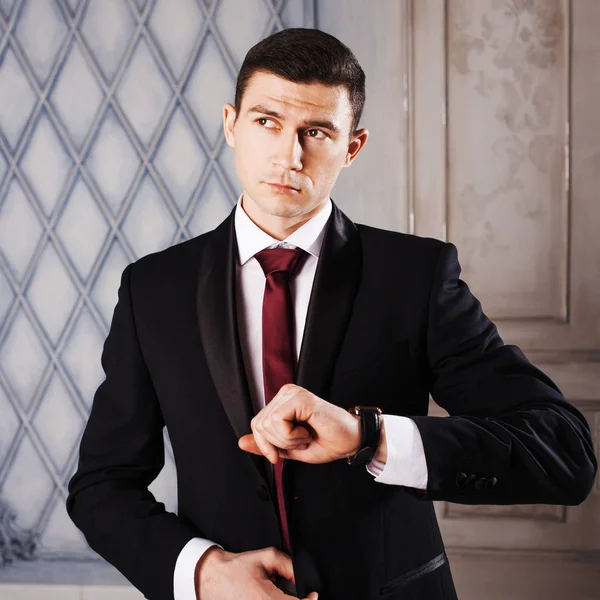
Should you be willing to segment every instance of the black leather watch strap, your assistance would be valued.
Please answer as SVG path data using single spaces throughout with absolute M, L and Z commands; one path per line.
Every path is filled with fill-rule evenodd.
M 352 466 L 363 466 L 368 464 L 373 458 L 379 445 L 381 432 L 381 409 L 373 406 L 356 406 L 347 410 L 355 415 L 359 416 L 361 424 L 361 444 L 359 449 L 356 454 L 347 458 L 348 464 Z

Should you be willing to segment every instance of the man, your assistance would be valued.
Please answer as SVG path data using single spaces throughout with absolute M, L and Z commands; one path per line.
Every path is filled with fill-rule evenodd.
M 68 512 L 94 549 L 116 567 L 150 599 L 215 600 L 291 597 L 327 600 L 423 599 L 457 598 L 434 511 L 433 499 L 469 504 L 550 503 L 578 505 L 589 495 L 597 468 L 587 422 L 544 373 L 532 366 L 516 346 L 505 345 L 460 276 L 456 249 L 452 244 L 353 224 L 328 197 L 340 171 L 352 163 L 367 142 L 367 129 L 357 129 L 364 102 L 364 74 L 350 50 L 333 37 L 315 30 L 289 29 L 268 37 L 249 51 L 238 77 L 235 105 L 226 104 L 223 112 L 226 140 L 234 149 L 243 193 L 231 214 L 216 230 L 140 260 L 125 269 L 111 327 L 101 358 L 107 377 L 98 390 L 81 444 L 79 468 L 69 485 Z M 168 427 L 178 474 L 178 516 L 167 512 L 146 489 L 163 467 L 162 426 Z M 427 417 L 429 392 L 451 417 Z

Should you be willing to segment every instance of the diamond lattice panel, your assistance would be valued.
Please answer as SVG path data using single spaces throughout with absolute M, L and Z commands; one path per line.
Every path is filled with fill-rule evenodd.
M 57 472 L 62 472 L 67 464 L 68 459 L 75 445 L 83 424 L 83 419 L 69 395 L 68 390 L 55 372 L 32 420 L 32 426 L 42 442 L 46 454 L 52 461 Z
M 215 10 L 215 22 L 223 40 L 229 50 L 236 65 L 240 65 L 248 49 L 268 34 L 272 33 L 273 27 L 272 12 L 263 0 L 245 0 L 241 2 L 237 0 L 221 0 Z M 238 28 L 229 27 L 232 13 L 240 23 L 244 23 L 244 27 Z
M 24 73 L 19 60 L 9 46 L 2 57 L 0 65 L 0 105 L 2 109 L 0 113 L 0 131 L 10 147 L 15 149 L 22 134 L 36 101 L 34 89 Z
M 126 116 L 138 137 L 146 147 L 150 144 L 159 125 L 171 96 L 172 91 L 161 70 L 154 59 L 151 48 L 143 37 L 137 45 L 118 88 L 117 93 L 117 98 Z
M 43 230 L 42 223 L 29 203 L 21 185 L 17 180 L 13 179 L 8 187 L 0 206 L 0 251 L 6 266 L 17 280 L 22 281 L 30 264 L 41 238 Z
M 5 462 L 15 437 L 18 431 L 19 423 L 19 418 L 2 387 L 0 385 L 0 414 L 2 417 L 0 420 L 0 462 Z
M 203 14 L 196 0 L 157 0 L 152 12 L 149 22 L 149 28 L 157 42 L 159 48 L 162 52 L 171 71 L 176 80 L 180 79 L 189 61 L 190 56 L 198 39 L 198 33 L 201 29 L 205 21 Z
M 132 185 L 141 165 L 141 159 L 123 127 L 113 110 L 109 109 L 95 134 L 90 151 L 86 159 L 86 171 L 93 181 L 97 189 L 97 194 L 102 197 L 101 202 L 108 206 L 114 215 L 118 214 L 125 198 Z
M 88 309 L 84 309 L 81 313 L 65 344 L 61 357 L 62 362 L 75 387 L 86 406 L 91 405 L 95 391 L 105 377 L 97 357 L 101 355 L 104 340 L 103 329 L 98 324 Z M 112 301 L 113 307 L 116 301 Z
M 38 534 L 38 558 L 97 558 L 67 516 L 64 505 L 69 479 L 76 469 L 78 444 L 97 388 L 104 378 L 99 358 L 111 322 L 123 268 L 133 260 L 214 228 L 231 210 L 240 191 L 236 176 L 233 151 L 224 142 L 221 121 L 222 104 L 232 102 L 236 75 L 247 49 L 261 38 L 285 27 L 314 25 L 311 0 L 0 0 L 0 498 L 16 512 L 16 524 Z M 157 497 L 175 512 L 175 467 L 166 432 L 166 467 L 151 487 Z
M 122 0 L 103 0 L 89 3 L 85 8 L 85 14 L 81 27 L 81 33 L 92 57 L 101 70 L 102 75 L 108 82 L 112 82 L 122 62 L 124 55 L 130 44 L 135 30 L 136 20 L 126 3 Z
M 215 146 L 221 134 L 222 126 L 221 120 L 214 117 L 216 113 L 220 115 L 223 102 L 223 98 L 234 98 L 235 86 L 235 80 L 230 68 L 219 47 L 217 40 L 214 35 L 209 34 L 204 41 L 199 56 L 185 90 L 185 97 L 211 147 Z
M 45 82 L 53 67 L 57 55 L 67 33 L 67 25 L 59 4 L 52 0 L 26 0 L 20 8 L 19 22 L 16 28 L 16 38 L 34 73 L 41 83 Z
M 22 170 L 33 193 L 41 205 L 46 215 L 50 215 L 53 211 L 61 194 L 73 163 L 65 148 L 50 121 L 43 113 L 39 120 L 35 124 L 32 137 L 28 143 L 20 164 Z
M 74 187 L 63 212 L 57 224 L 56 232 L 59 239 L 82 280 L 86 280 L 106 240 L 110 229 L 109 224 L 85 183 L 81 178 Z
M 5 381 L 10 393 L 10 398 L 15 406 L 19 405 L 24 411 L 30 407 L 38 389 L 44 373 L 49 363 L 49 357 L 40 338 L 40 332 L 33 327 L 24 311 L 20 308 L 13 317 L 0 345 L 0 374 Z
M 68 132 L 72 141 L 80 148 L 85 138 L 89 132 L 95 116 L 100 106 L 104 96 L 102 89 L 86 60 L 80 45 L 74 43 L 53 87 L 50 98 L 57 115 Z
M 192 130 L 189 121 L 180 106 L 175 112 L 162 138 L 154 159 L 154 164 L 182 214 L 185 212 L 193 192 L 198 184 L 207 164 L 207 157 Z
M 43 251 L 35 267 L 26 295 L 29 304 L 52 343 L 56 344 L 63 333 L 67 320 L 73 309 L 78 298 L 78 292 L 62 261 L 53 245 L 49 243 Z

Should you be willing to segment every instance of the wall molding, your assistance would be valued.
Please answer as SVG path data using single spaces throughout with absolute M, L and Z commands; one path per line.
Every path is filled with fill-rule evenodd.
M 12 563 L 16 560 L 34 560 L 36 555 L 38 536 L 35 532 L 28 530 L 23 530 L 15 524 L 17 513 L 0 497 L 0 569 Z

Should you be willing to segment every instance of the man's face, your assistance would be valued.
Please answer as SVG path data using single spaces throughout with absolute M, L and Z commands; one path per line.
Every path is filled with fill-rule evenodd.
M 267 72 L 256 72 L 251 76 L 243 96 L 238 115 L 231 104 L 224 105 L 224 126 L 227 143 L 235 149 L 236 170 L 244 191 L 244 208 L 252 216 L 270 219 L 274 217 L 296 220 L 319 210 L 327 200 L 341 169 L 350 165 L 366 141 L 369 132 L 361 130 L 350 136 L 350 130 L 353 116 L 346 88 L 342 86 L 329 86 L 318 83 L 302 84 L 292 82 Z

